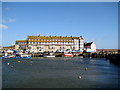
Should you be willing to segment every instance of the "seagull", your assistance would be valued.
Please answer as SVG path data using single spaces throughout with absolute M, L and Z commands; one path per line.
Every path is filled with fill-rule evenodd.
M 80 79 L 83 77 L 79 76 L 77 77 Z

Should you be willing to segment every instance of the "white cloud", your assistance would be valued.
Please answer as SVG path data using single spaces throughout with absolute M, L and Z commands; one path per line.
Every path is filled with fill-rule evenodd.
M 0 23 L 0 28 L 3 29 L 8 29 L 8 26 L 1 24 Z
M 9 20 L 8 18 L 8 22 L 15 22 L 17 20 L 15 19 L 10 18 Z
M 6 23 L 6 20 L 4 19 L 2 19 L 2 23 Z
M 16 19 L 12 18 L 8 18 L 10 19 L 3 19 L 1 20 L 3 24 L 4 23 L 11 23 L 16 21 Z

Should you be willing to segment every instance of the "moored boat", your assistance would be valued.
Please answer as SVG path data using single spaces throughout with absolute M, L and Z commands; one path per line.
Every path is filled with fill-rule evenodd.
M 44 57 L 56 57 L 53 55 L 44 55 Z
M 52 53 L 47 53 L 42 57 L 54 57 L 56 56 Z
M 21 57 L 22 58 L 30 58 L 32 57 L 26 54 L 22 54 Z
M 73 57 L 73 54 L 71 53 L 65 53 L 64 56 L 67 57 Z
M 5 58 L 15 58 L 15 55 L 11 55 L 10 56 L 9 54 L 1 57 Z
M 15 59 L 22 58 L 30 58 L 32 57 L 26 54 L 24 54 L 18 55 L 20 54 L 12 55 L 8 55 L 10 54 L 3 56 L 3 58 L 11 58 Z

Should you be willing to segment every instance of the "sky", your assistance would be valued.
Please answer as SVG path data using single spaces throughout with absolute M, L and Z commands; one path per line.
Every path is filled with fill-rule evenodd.
M 28 34 L 29 35 L 36 35 L 40 34 L 42 36 L 51 36 L 49 35 L 56 36 L 78 36 L 76 37 L 82 36 L 86 42 L 94 41 L 97 46 L 98 49 L 117 49 L 118 47 L 118 3 L 116 2 L 3 2 L 2 5 L 2 24 L 0 24 L 0 28 L 2 28 L 2 45 L 5 46 L 15 45 L 15 40 L 22 40 L 27 39 Z

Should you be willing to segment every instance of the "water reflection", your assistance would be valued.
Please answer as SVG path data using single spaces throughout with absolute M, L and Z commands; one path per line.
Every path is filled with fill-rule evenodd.
M 97 63 L 96 62 L 96 60 L 90 59 L 90 63 L 93 64 Z

